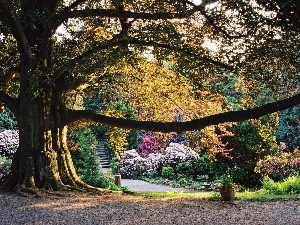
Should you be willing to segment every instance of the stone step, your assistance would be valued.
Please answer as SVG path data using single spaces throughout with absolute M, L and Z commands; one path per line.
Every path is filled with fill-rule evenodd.
M 99 161 L 102 162 L 109 162 L 111 161 L 107 158 L 100 158 Z
M 97 156 L 99 157 L 100 167 L 101 169 L 105 168 L 103 169 L 109 169 L 110 167 L 109 168 L 110 163 L 110 159 L 107 156 L 104 145 L 100 143 L 101 144 L 99 144 L 95 146 L 95 150 L 97 151 Z
M 111 160 L 105 155 L 106 156 L 101 155 L 97 155 L 100 159 L 101 160 L 105 159 L 106 160 Z
M 100 164 L 100 167 L 105 168 L 110 168 L 110 165 L 108 164 Z
M 101 143 L 99 143 L 99 144 L 95 146 L 95 150 L 97 151 L 97 156 L 99 157 L 100 165 L 101 168 L 109 169 L 110 168 L 109 166 L 111 162 L 111 161 L 108 157 L 106 153 L 104 145 Z

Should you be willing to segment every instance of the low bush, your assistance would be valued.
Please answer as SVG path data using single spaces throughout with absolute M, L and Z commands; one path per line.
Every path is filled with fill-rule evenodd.
M 193 171 L 194 178 L 195 177 L 199 176 L 203 176 L 205 175 L 209 177 L 207 178 L 212 178 L 214 175 L 212 171 L 212 167 L 213 163 L 208 157 L 208 154 L 204 153 L 206 154 L 203 154 L 194 162 L 192 167 Z
M 189 147 L 185 146 L 181 144 L 175 143 L 170 143 L 168 147 L 167 146 L 164 152 L 164 165 L 169 165 L 174 167 L 179 163 L 183 162 L 187 162 L 191 164 L 195 162 L 198 159 L 199 155 Z
M 300 177 L 292 176 L 285 179 L 286 180 L 276 182 L 271 179 L 268 177 L 264 177 L 263 182 L 262 180 L 263 188 L 263 189 L 267 191 L 271 194 L 278 194 L 282 195 L 285 194 L 300 194 Z
M 178 185 L 181 187 L 186 187 L 188 184 L 188 182 L 186 178 L 180 178 L 178 181 Z
M 175 172 L 173 168 L 171 167 L 162 167 L 162 172 L 161 174 L 163 178 L 172 180 L 175 179 Z
M 180 175 L 188 177 L 192 175 L 192 164 L 191 164 L 187 162 L 181 162 L 183 163 L 179 163 L 176 167 L 176 171 L 177 175 L 181 174 Z
M 3 182 L 8 175 L 10 171 L 11 165 L 11 160 L 5 157 L 0 157 L 0 185 Z

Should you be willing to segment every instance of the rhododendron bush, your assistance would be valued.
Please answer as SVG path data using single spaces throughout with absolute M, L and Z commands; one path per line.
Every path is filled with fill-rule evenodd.
M 123 177 L 128 178 L 134 178 L 137 176 L 147 176 L 153 173 L 153 172 L 160 171 L 162 167 L 167 166 L 175 166 L 179 163 L 183 162 L 194 163 L 198 159 L 199 155 L 194 151 L 190 148 L 178 143 L 170 143 L 168 147 L 160 153 L 151 153 L 147 156 L 143 156 L 134 149 L 126 151 L 122 154 L 122 160 L 118 163 L 119 168 L 119 172 Z
M 152 135 L 147 135 L 147 134 L 141 137 L 140 154 L 145 157 L 152 153 L 159 153 L 161 150 L 160 144 L 157 137 Z
M 19 146 L 19 131 L 17 130 L 6 130 L 0 133 L 0 156 L 4 156 L 10 158 L 12 158 L 13 154 L 15 153 Z
M 275 155 L 274 156 L 270 155 L 261 160 L 257 163 L 257 168 L 256 166 L 255 171 L 263 176 L 267 176 L 274 180 L 275 181 L 279 181 L 287 178 L 291 176 L 300 176 L 300 150 L 296 149 L 295 148 L 294 152 L 282 152 Z

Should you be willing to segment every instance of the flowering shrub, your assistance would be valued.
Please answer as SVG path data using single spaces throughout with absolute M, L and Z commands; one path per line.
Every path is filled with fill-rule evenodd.
M 198 159 L 199 155 L 189 147 L 185 146 L 181 144 L 175 143 L 170 143 L 168 147 L 165 149 L 164 164 L 165 165 L 169 165 L 174 166 L 178 164 L 178 163 L 185 162 L 192 163 L 196 161 Z
M 161 149 L 157 140 L 157 138 L 151 135 L 146 135 L 142 136 L 142 141 L 140 147 L 140 154 L 143 156 L 147 156 L 151 153 L 158 153 L 162 150 Z
M 123 176 L 121 177 L 130 178 L 134 178 L 141 175 L 145 176 L 149 175 L 161 167 L 161 164 L 162 154 L 156 153 L 151 153 L 147 156 L 149 157 L 144 157 L 140 156 L 136 150 L 132 149 L 133 150 L 126 151 L 121 155 L 122 159 L 118 165 L 119 169 L 119 173 Z
M 4 157 L 0 157 L 0 185 L 8 174 L 9 174 L 11 165 L 11 160 Z
M 133 178 L 137 176 L 147 176 L 156 171 L 160 171 L 162 167 L 172 166 L 175 167 L 179 163 L 184 162 L 191 163 L 195 162 L 199 155 L 190 148 L 183 145 L 174 143 L 170 143 L 170 144 L 163 153 L 151 153 L 146 157 L 142 156 L 134 149 L 124 152 L 121 157 L 122 159 L 118 165 L 119 169 L 119 173 L 124 177 L 129 178 Z
M 276 181 L 282 180 L 288 178 L 288 177 L 293 175 L 298 176 L 300 175 L 300 150 L 296 149 L 293 153 L 289 152 L 283 152 L 277 155 L 271 156 L 271 155 L 266 157 L 258 162 L 254 172 L 256 172 L 264 176 L 267 176 Z
M 0 156 L 4 156 L 8 158 L 12 158 L 13 154 L 15 153 L 19 146 L 19 131 L 17 130 L 6 130 L 0 133 Z

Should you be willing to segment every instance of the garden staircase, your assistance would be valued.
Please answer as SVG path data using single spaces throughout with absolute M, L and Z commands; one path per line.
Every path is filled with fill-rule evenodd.
M 103 143 L 99 142 L 99 144 L 95 146 L 97 147 L 95 148 L 100 161 L 100 170 L 103 172 L 108 172 L 110 167 L 109 168 L 110 162 L 111 162 L 106 153 L 105 148 Z

